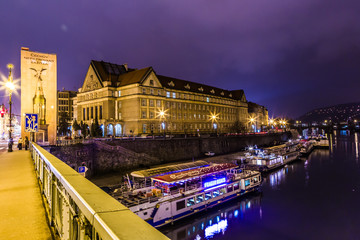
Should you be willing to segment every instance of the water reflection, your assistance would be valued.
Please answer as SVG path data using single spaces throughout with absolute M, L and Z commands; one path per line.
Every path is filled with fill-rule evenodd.
M 280 184 L 284 183 L 286 179 L 286 175 L 289 173 L 289 169 L 292 170 L 294 166 L 292 165 L 286 165 L 286 166 L 273 172 L 269 173 L 265 179 L 264 177 L 264 183 L 268 183 L 269 181 L 269 185 L 274 189 L 276 189 Z
M 359 149 L 358 134 L 360 133 L 356 133 L 354 134 L 355 140 L 355 158 L 357 163 L 358 163 L 359 157 Z
M 194 220 L 193 218 L 190 224 L 185 220 L 176 222 L 176 226 L 167 227 L 161 230 L 161 231 L 171 239 L 176 240 L 193 239 L 197 240 L 204 239 L 211 239 L 225 234 L 229 226 L 239 224 L 239 221 L 244 218 L 245 215 L 252 210 L 255 211 L 259 211 L 260 219 L 262 216 L 262 211 L 260 206 L 262 194 L 259 192 L 248 195 L 248 199 L 244 199 L 237 202 L 235 200 L 223 205 L 222 205 L 221 209 L 212 209 L 205 212 L 200 217 L 198 214 Z

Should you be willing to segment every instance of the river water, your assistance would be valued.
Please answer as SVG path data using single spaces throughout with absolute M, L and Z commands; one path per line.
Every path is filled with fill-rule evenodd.
M 360 176 L 359 145 L 360 137 L 358 133 L 350 135 L 346 132 L 337 132 L 330 136 L 331 143 L 329 149 L 325 150 L 318 149 L 314 151 L 306 158 L 294 162 L 283 168 L 274 171 L 264 176 L 261 192 L 256 193 L 239 198 L 218 207 L 177 222 L 172 226 L 165 227 L 159 230 L 172 239 L 273 239 L 360 239 Z

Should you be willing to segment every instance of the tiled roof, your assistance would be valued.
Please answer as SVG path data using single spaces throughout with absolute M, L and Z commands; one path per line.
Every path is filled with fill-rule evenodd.
M 160 75 L 156 75 L 163 86 L 164 87 L 176 90 L 187 91 L 205 94 L 207 94 L 220 97 L 224 97 L 238 100 L 242 100 L 241 99 L 244 94 L 244 90 L 240 90 L 230 91 L 202 84 L 197 83 L 169 77 Z
M 132 69 L 126 69 L 125 65 L 120 65 L 106 62 L 102 61 L 97 61 L 93 60 L 92 59 L 91 64 L 99 75 L 101 81 L 111 81 L 111 85 L 115 87 L 119 86 L 123 86 L 135 83 L 141 82 L 144 77 L 149 71 L 152 68 L 150 67 L 138 70 Z
M 117 80 L 119 84 L 118 86 L 123 86 L 131 84 L 143 82 L 141 81 L 150 73 L 152 69 L 151 67 L 147 67 L 139 70 L 137 70 L 120 75 Z
M 146 76 L 152 71 L 153 71 L 152 67 L 149 67 L 138 70 L 132 69 L 128 69 L 123 65 L 121 65 L 100 61 L 91 60 L 91 64 L 97 73 L 102 81 L 111 81 L 111 86 L 117 87 L 118 86 L 123 86 L 136 83 L 141 83 Z M 187 91 L 196 93 L 205 94 L 237 100 L 242 100 L 244 94 L 244 90 L 238 90 L 230 91 L 198 83 L 174 78 L 160 75 L 156 75 L 163 87 L 170 89 L 183 91 Z

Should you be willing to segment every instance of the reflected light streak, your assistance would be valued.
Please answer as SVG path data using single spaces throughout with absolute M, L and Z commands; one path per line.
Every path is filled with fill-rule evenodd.
M 205 237 L 208 238 L 212 238 L 214 235 L 222 232 L 223 233 L 225 232 L 228 225 L 228 221 L 225 219 L 217 223 L 212 225 L 205 228 Z
M 358 137 L 358 133 L 355 133 L 355 153 L 356 161 L 358 164 L 359 156 L 359 146 Z

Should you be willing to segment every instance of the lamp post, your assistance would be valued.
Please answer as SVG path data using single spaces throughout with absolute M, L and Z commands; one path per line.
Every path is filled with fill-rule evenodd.
M 160 110 L 158 114 L 159 119 L 160 117 L 161 125 L 162 129 L 163 127 L 164 133 L 164 139 L 166 138 L 165 129 L 165 120 L 166 116 L 164 115 L 166 115 L 164 110 Z
M 218 124 L 217 122 L 219 117 L 219 113 L 215 114 L 217 113 L 214 113 L 210 112 L 210 116 L 209 117 L 212 123 L 213 129 L 214 127 L 214 132 L 216 133 L 216 137 L 218 134 Z
M 8 82 L 7 80 L 5 87 L 6 85 L 7 90 L 9 93 L 9 139 L 8 148 L 8 152 L 12 152 L 13 151 L 12 148 L 13 142 L 11 134 L 12 118 L 12 93 L 15 89 L 15 86 L 13 82 L 12 71 L 13 66 L 12 64 L 8 64 L 7 66 L 9 70 Z
M 212 124 L 216 134 L 217 136 L 217 116 L 216 115 L 212 115 Z
M 255 119 L 251 117 L 249 120 L 250 120 L 251 127 L 255 133 L 255 129 L 254 125 Z

